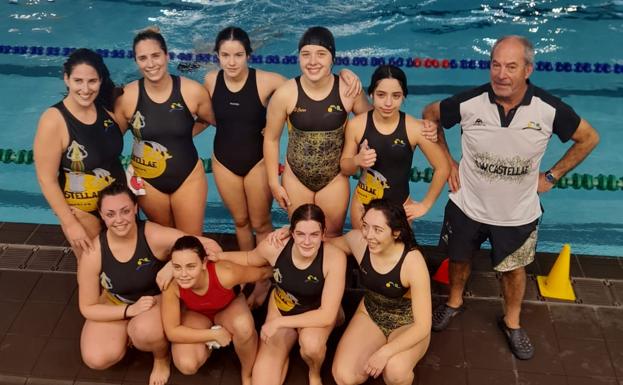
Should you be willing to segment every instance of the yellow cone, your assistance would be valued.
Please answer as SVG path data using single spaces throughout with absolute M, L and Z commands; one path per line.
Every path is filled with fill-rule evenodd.
M 565 243 L 548 276 L 538 276 L 537 279 L 540 292 L 543 297 L 575 301 L 576 297 L 571 284 L 570 277 L 570 245 Z

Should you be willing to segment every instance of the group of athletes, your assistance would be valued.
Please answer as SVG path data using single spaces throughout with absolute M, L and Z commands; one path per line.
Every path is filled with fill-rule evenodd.
M 365 293 L 338 344 L 331 370 L 337 384 L 358 384 L 382 375 L 387 384 L 411 384 L 414 367 L 429 347 L 432 318 L 430 285 L 427 265 L 416 244 L 410 222 L 428 213 L 449 178 L 453 189 L 457 174 L 439 128 L 439 114 L 429 114 L 431 121 L 419 120 L 399 110 L 407 94 L 407 78 L 401 69 L 386 64 L 375 69 L 366 95 L 357 76 L 347 69 L 334 76 L 335 41 L 330 31 L 323 27 L 308 28 L 298 43 L 301 76 L 288 80 L 278 74 L 248 67 L 252 45 L 246 32 L 235 26 L 219 31 L 214 46 L 221 69 L 207 72 L 204 84 L 168 73 L 169 57 L 164 37 L 153 27 L 139 32 L 133 40 L 134 57 L 142 78 L 117 89 L 101 57 L 89 49 L 78 49 L 69 56 L 62 69 L 68 95 L 42 114 L 34 141 L 35 165 L 41 188 L 78 260 L 79 307 L 86 320 L 81 335 L 82 360 L 91 368 L 105 369 L 120 361 L 130 345 L 154 355 L 150 385 L 167 383 L 171 360 L 181 373 L 193 374 L 205 363 L 213 349 L 232 344 L 240 360 L 242 384 L 283 384 L 288 368 L 290 350 L 298 342 L 302 359 L 309 365 L 309 384 L 320 385 L 327 340 L 335 326 L 345 321 L 341 303 L 345 286 L 347 255 L 355 256 Z M 192 138 L 210 125 L 216 126 L 212 167 L 217 189 L 232 217 L 240 251 L 224 252 L 216 242 L 202 235 L 208 185 L 204 168 Z M 416 201 L 408 193 L 414 148 L 420 147 L 435 172 L 425 196 Z M 289 213 L 290 227 L 272 232 L 271 209 L 273 199 Z M 124 132 L 129 129 L 134 137 L 130 165 L 125 171 L 120 162 Z M 269 290 L 266 319 L 258 336 L 250 309 L 263 303 Z M 279 142 L 285 124 L 289 128 L 285 166 L 280 170 Z M 347 177 L 362 170 L 352 200 Z M 349 206 L 353 231 L 341 233 Z M 255 289 L 246 299 L 238 287 L 255 282 Z M 444 304 L 447 321 L 457 314 Z M 139 207 L 148 220 L 138 220 Z

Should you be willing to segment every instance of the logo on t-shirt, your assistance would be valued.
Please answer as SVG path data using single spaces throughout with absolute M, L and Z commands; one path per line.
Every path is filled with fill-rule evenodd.
M 532 163 L 531 159 L 526 159 L 516 156 L 509 158 L 505 158 L 495 154 L 485 152 L 474 154 L 474 160 L 475 172 L 489 182 L 501 181 L 520 182 L 530 171 L 532 167 Z
M 478 118 L 477 118 L 474 123 L 474 126 L 485 126 L 485 124 L 482 119 Z
M 542 130 L 542 128 L 539 123 L 534 122 L 530 120 L 526 126 L 522 128 L 523 130 L 528 129 L 536 130 L 538 131 Z

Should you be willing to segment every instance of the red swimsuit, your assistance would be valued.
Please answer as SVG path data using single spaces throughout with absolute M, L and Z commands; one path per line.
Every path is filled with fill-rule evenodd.
M 190 289 L 179 288 L 180 297 L 187 309 L 198 312 L 209 317 L 212 322 L 214 322 L 214 316 L 220 311 L 227 307 L 237 296 L 232 289 L 227 289 L 222 286 L 219 281 L 215 269 L 215 264 L 212 262 L 207 262 L 207 268 L 209 276 L 209 287 L 205 294 L 201 295 L 196 294 Z

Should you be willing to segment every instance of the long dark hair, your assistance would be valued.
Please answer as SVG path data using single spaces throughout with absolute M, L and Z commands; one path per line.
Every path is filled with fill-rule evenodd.
M 203 263 L 207 257 L 207 253 L 203 245 L 196 236 L 186 235 L 177 239 L 174 244 L 171 250 L 171 255 L 176 251 L 189 250 L 193 251 L 200 259 Z
M 403 206 L 385 199 L 375 199 L 365 206 L 365 213 L 372 209 L 382 212 L 386 219 L 387 224 L 392 232 L 398 232 L 399 234 L 397 241 L 402 242 L 407 250 L 411 250 L 417 248 L 417 242 L 404 210 Z
M 119 182 L 113 182 L 113 183 L 101 190 L 98 197 L 97 206 L 98 211 L 101 211 L 101 206 L 103 199 L 107 196 L 114 196 L 122 194 L 126 194 L 130 198 L 134 205 L 138 204 L 138 200 L 136 196 L 128 187 L 125 183 Z
M 133 49 L 135 52 L 136 46 L 140 41 L 146 40 L 153 40 L 157 42 L 162 50 L 163 50 L 165 54 L 168 54 L 167 46 L 164 38 L 157 27 L 149 27 L 136 34 L 133 40 Z
M 403 92 L 403 96 L 406 97 L 408 93 L 407 83 L 407 79 L 405 73 L 398 67 L 391 65 L 381 65 L 376 69 L 371 78 L 370 84 L 368 88 L 368 94 L 371 95 L 373 94 L 380 81 L 384 79 L 396 79 L 400 85 Z
M 245 50 L 247 56 L 251 55 L 252 51 L 250 39 L 247 33 L 242 29 L 238 27 L 230 26 L 218 32 L 215 40 L 214 51 L 218 53 L 223 42 L 228 41 L 237 41 L 241 43 Z
M 99 92 L 94 102 L 97 105 L 101 106 L 110 111 L 112 111 L 114 105 L 114 101 L 118 95 L 115 85 L 111 79 L 109 71 L 101 56 L 92 50 L 85 48 L 80 48 L 71 53 L 70 55 L 63 65 L 63 73 L 69 77 L 77 65 L 84 64 L 88 65 L 95 69 L 101 82 Z
M 306 220 L 310 220 L 315 221 L 319 223 L 323 232 L 324 232 L 325 228 L 325 217 L 324 213 L 320 207 L 314 204 L 308 203 L 310 204 L 304 204 L 298 207 L 293 213 L 291 217 L 290 224 L 290 232 L 294 231 L 295 228 L 298 222 Z

